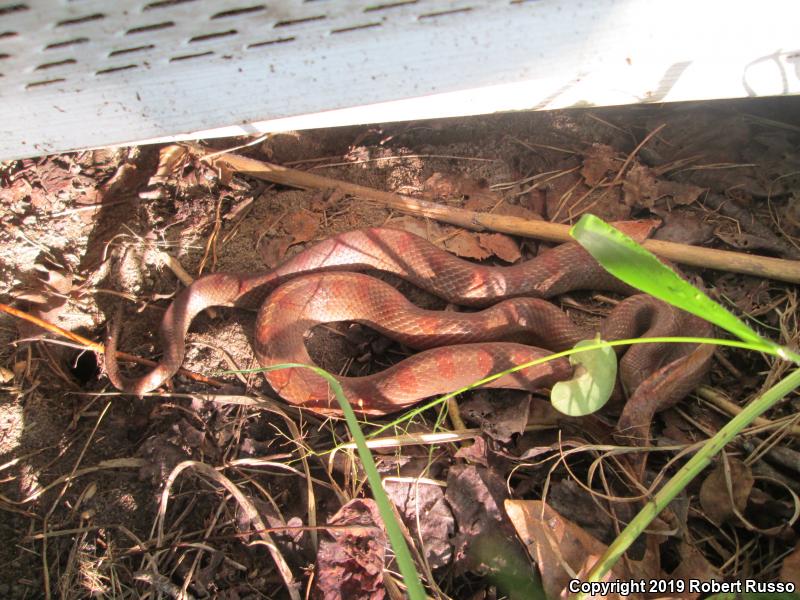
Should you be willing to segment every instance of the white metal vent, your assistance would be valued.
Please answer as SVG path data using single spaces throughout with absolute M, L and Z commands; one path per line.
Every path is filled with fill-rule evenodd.
M 199 0 L 109 1 L 87 0 L 31 0 L 0 5 L 0 34 L 3 92 L 62 84 L 91 84 L 93 79 L 135 69 L 163 73 L 184 71 L 180 63 L 186 61 L 238 61 L 250 55 L 265 58 L 277 44 L 308 48 L 329 38 L 348 38 L 355 44 L 359 34 L 380 35 L 386 29 L 406 28 L 413 23 L 436 20 L 488 8 L 493 3 L 470 1 L 442 2 L 418 0 L 340 2 L 319 0 L 283 2 Z
M 0 0 L 0 159 L 179 135 L 217 128 L 212 134 L 236 134 L 316 125 L 468 114 L 500 110 L 794 93 L 800 92 L 800 3 L 793 0 L 760 2 L 599 0 L 587 3 L 550 0 L 235 0 L 25 0 Z

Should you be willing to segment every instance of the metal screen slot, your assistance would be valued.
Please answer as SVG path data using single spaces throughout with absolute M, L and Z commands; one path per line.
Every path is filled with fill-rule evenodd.
M 318 15 L 314 16 L 282 21 L 277 22 L 273 27 L 276 28 L 288 27 L 321 20 L 325 19 L 327 17 L 324 15 Z
M 29 10 L 28 6 L 24 4 L 9 5 L 11 6 L 0 7 L 0 16 L 5 16 L 5 15 Z
M 258 48 L 266 46 L 270 46 L 278 44 L 284 44 L 290 42 L 295 41 L 296 38 L 292 37 L 284 37 L 286 38 L 281 38 L 248 44 L 246 47 L 248 49 Z
M 59 42 L 57 42 L 46 45 L 44 49 L 47 50 L 51 50 L 58 49 L 81 44 L 85 43 L 89 41 L 89 39 L 85 37 L 81 37 Z
M 121 49 L 112 51 L 108 53 L 108 57 L 112 57 L 122 55 L 129 54 L 146 51 L 156 47 L 152 44 L 147 45 L 134 47 Z
M 41 64 L 34 68 L 38 71 L 41 70 L 46 70 L 63 66 L 71 64 L 75 64 L 78 62 L 74 59 L 67 59 L 59 61 L 48 63 Z
M 202 57 L 214 55 L 214 51 L 208 51 L 206 52 L 198 53 L 173 57 L 169 59 L 171 63 L 172 62 L 176 62 L 188 60 Z
M 105 18 L 105 15 L 101 13 L 96 13 L 81 17 L 60 21 L 56 23 L 56 27 L 67 27 L 72 26 L 79 25 L 90 22 L 100 20 Z
M 228 31 L 205 34 L 193 37 L 189 39 L 189 43 L 195 43 L 226 37 L 238 34 L 237 30 L 228 30 Z
M 127 35 L 132 35 L 161 30 L 173 27 L 175 26 L 175 22 L 170 21 L 155 24 L 137 27 L 129 29 L 124 33 Z
M 162 1 L 152 2 L 144 6 L 144 10 L 147 11 L 155 9 L 166 8 L 177 5 L 184 4 L 196 1 L 194 0 L 160 0 Z
M 375 12 L 394 9 L 415 4 L 417 3 L 417 0 L 401 0 L 401 1 L 377 5 L 368 6 L 364 10 L 364 12 Z
M 255 6 L 247 7 L 236 9 L 232 9 L 217 13 L 211 16 L 212 20 L 227 18 L 250 14 L 262 11 L 266 9 L 266 5 L 259 5 Z

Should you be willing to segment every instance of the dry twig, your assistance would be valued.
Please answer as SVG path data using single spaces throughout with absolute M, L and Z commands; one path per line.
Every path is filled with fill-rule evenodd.
M 209 160 L 215 165 L 222 164 L 233 170 L 265 180 L 297 188 L 322 190 L 335 189 L 349 195 L 381 204 L 404 213 L 427 217 L 476 231 L 488 230 L 557 242 L 571 241 L 568 225 L 539 221 L 528 220 L 518 217 L 477 212 L 421 200 L 407 196 L 374 189 L 233 154 L 224 154 Z M 800 283 L 800 261 L 794 261 L 707 248 L 657 240 L 647 240 L 642 244 L 655 254 L 678 263 L 698 267 L 740 273 L 794 283 Z M 203 152 L 199 146 L 191 146 L 196 151 Z

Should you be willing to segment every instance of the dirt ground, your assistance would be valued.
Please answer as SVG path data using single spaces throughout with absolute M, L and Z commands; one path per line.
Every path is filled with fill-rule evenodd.
M 255 312 L 222 308 L 194 320 L 183 367 L 226 382 L 221 389 L 180 376 L 166 390 L 139 398 L 117 394 L 93 352 L 20 319 L 0 312 L 0 598 L 107 597 L 290 598 L 272 554 L 256 531 L 262 521 L 299 585 L 300 598 L 401 598 L 397 569 L 372 516 L 369 489 L 354 454 L 328 451 L 351 438 L 343 424 L 286 406 L 258 374 L 225 375 L 224 371 L 257 368 L 251 345 Z M 374 188 L 479 211 L 570 223 L 589 211 L 607 220 L 658 219 L 657 239 L 797 260 L 800 254 L 800 101 L 784 99 L 564 111 L 355 127 L 275 135 L 236 151 L 240 154 Z M 180 282 L 165 261 L 168 254 L 192 276 L 222 271 L 253 272 L 267 268 L 331 235 L 372 225 L 406 228 L 467 259 L 500 265 L 526 259 L 549 246 L 531 239 L 476 234 L 329 191 L 302 191 L 211 168 L 179 148 L 151 146 L 82 152 L 0 164 L 0 301 L 99 343 L 119 305 L 125 306 L 121 350 L 156 360 L 161 349 L 155 331 Z M 679 404 L 657 415 L 652 425 L 653 444 L 670 448 L 652 454 L 639 488 L 620 474 L 621 462 L 608 452 L 616 416 L 614 407 L 583 419 L 558 419 L 545 398 L 508 390 L 466 393 L 458 410 L 470 433 L 461 442 L 428 441 L 374 451 L 388 489 L 417 548 L 418 569 L 434 598 L 528 598 L 537 559 L 546 591 L 565 585 L 564 560 L 578 573 L 586 557 L 613 540 L 659 475 L 675 473 L 685 448 L 714 434 L 745 404 L 789 372 L 786 363 L 757 353 L 720 347 L 704 384 Z M 643 572 L 662 579 L 799 581 L 800 397 L 794 392 L 726 448 L 726 459 L 709 467 L 634 546 L 616 576 Z M 716 299 L 781 344 L 798 347 L 797 287 L 725 271 L 683 268 Z M 306 341 L 313 359 L 331 371 L 353 375 L 372 373 L 407 356 L 410 350 L 359 325 L 338 324 L 316 328 Z M 592 325 L 614 305 L 615 295 L 575 291 L 556 301 L 577 322 Z M 433 408 L 381 435 L 460 431 L 458 416 Z M 423 308 L 454 308 L 399 280 L 383 276 Z M 545 508 L 567 543 L 555 544 L 537 524 Z M 230 148 L 253 140 L 209 140 L 212 149 Z M 354 524 L 369 527 L 342 537 L 335 532 Z M 396 418 L 371 418 L 366 433 Z M 222 479 L 250 500 L 248 510 Z M 509 520 L 505 500 L 521 501 Z M 698 597 L 677 591 L 660 597 Z

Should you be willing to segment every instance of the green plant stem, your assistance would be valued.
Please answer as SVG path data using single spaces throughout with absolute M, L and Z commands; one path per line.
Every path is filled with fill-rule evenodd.
M 316 366 L 293 363 L 286 363 L 251 371 L 269 371 L 290 368 L 304 368 L 309 369 L 327 380 L 339 404 L 363 465 L 375 501 L 382 518 L 391 545 L 394 550 L 397 563 L 405 584 L 408 597 L 412 600 L 426 600 L 426 594 L 400 526 L 395 517 L 390 501 L 383 488 L 381 479 L 354 411 L 346 398 L 340 383 L 330 373 Z
M 454 397 L 512 373 L 553 360 L 575 354 L 599 349 L 610 346 L 612 347 L 650 343 L 689 343 L 708 344 L 747 349 L 782 357 L 781 351 L 785 352 L 785 348 L 762 345 L 752 342 L 714 338 L 688 337 L 653 337 L 649 338 L 626 339 L 607 342 L 601 341 L 578 348 L 574 348 L 548 355 L 542 358 L 530 361 L 484 378 L 471 384 L 428 402 L 405 413 L 402 417 L 382 426 L 370 434 L 368 438 L 376 437 L 385 431 L 413 418 L 421 413 L 442 403 Z
M 705 444 L 656 494 L 642 509 L 608 548 L 592 569 L 587 578 L 591 582 L 600 581 L 613 567 L 617 561 L 652 521 L 686 486 L 695 477 L 710 464 L 712 458 L 724 448 L 731 440 L 754 420 L 791 392 L 800 386 L 800 369 L 796 369 L 790 374 L 748 405 Z M 587 598 L 586 594 L 579 594 L 573 597 L 579 600 Z

